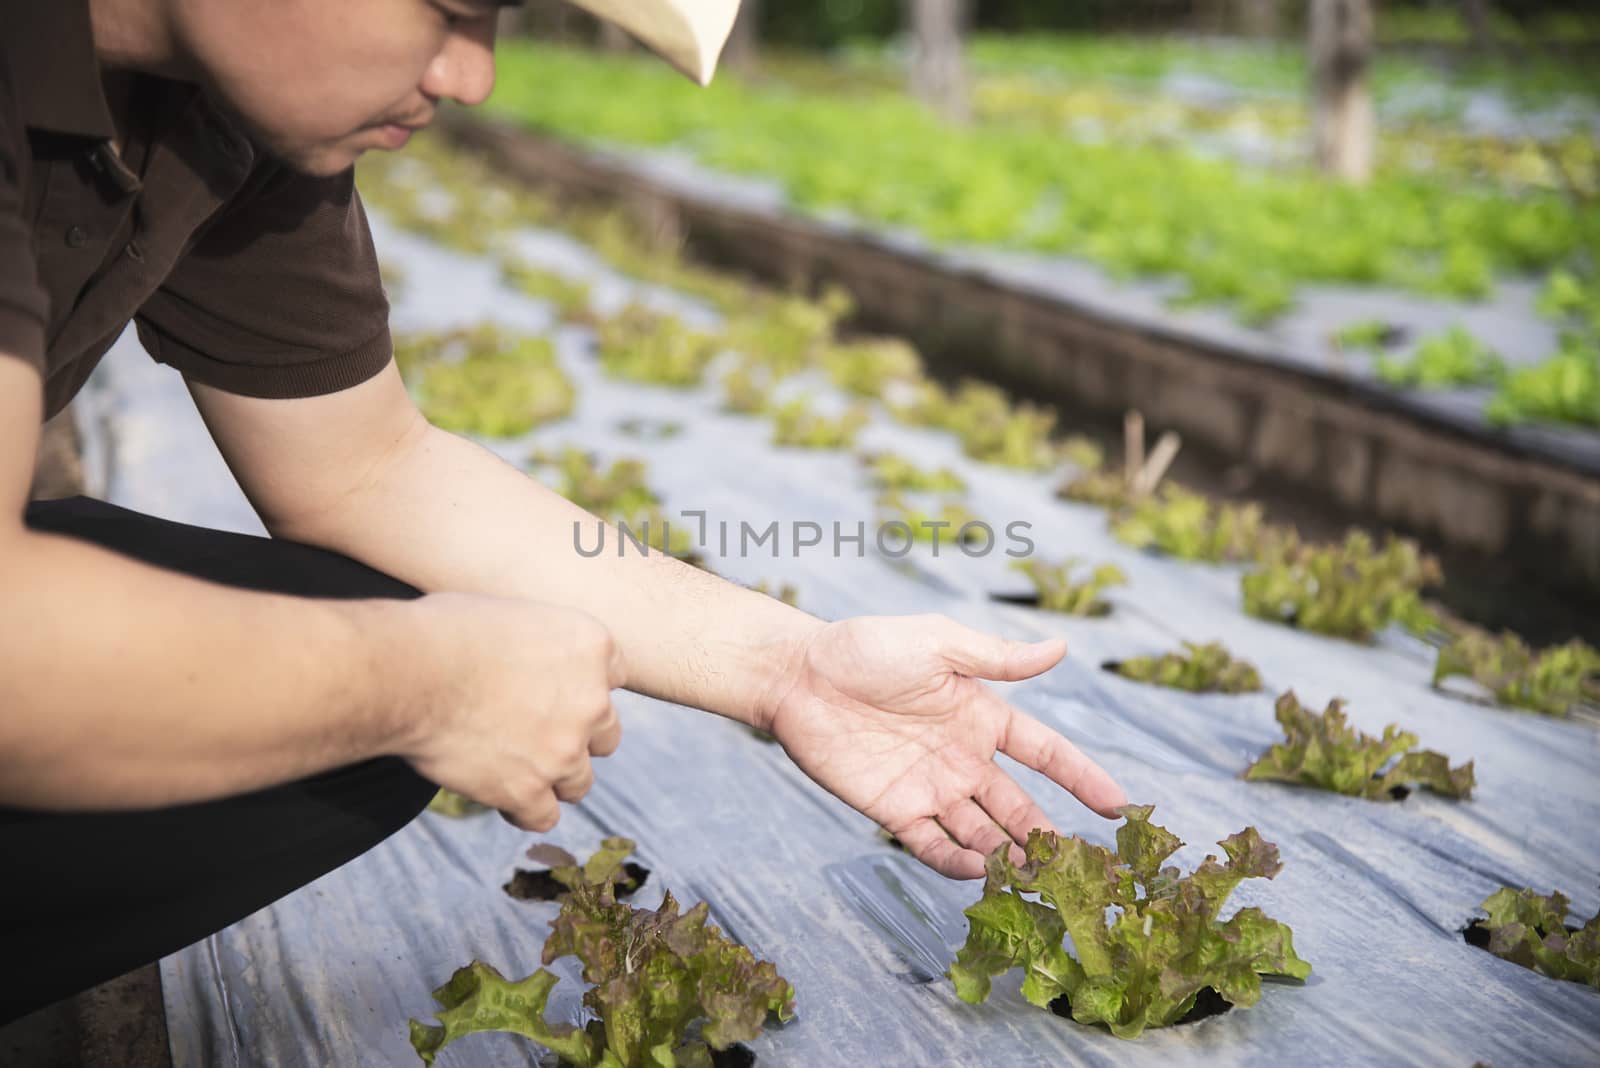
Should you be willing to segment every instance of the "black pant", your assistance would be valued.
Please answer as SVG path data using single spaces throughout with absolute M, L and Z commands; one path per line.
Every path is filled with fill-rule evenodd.
M 93 813 L 56 813 L 0 808 L 0 1024 L 133 969 L 218 931 L 366 851 L 414 819 L 437 789 L 399 760 L 385 757 L 243 796 L 158 810 Z M 29 527 L 79 538 L 164 568 L 236 587 L 328 598 L 415 598 L 419 591 L 348 558 L 306 545 L 185 526 L 80 497 L 29 505 L 26 516 Z

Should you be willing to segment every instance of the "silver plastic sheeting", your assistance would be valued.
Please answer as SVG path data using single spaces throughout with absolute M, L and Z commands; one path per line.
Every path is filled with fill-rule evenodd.
M 971 482 L 970 507 L 1001 533 L 1001 546 L 983 559 L 923 546 L 895 561 L 873 546 L 874 496 L 851 455 L 773 449 L 766 421 L 720 413 L 716 389 L 667 390 L 608 381 L 599 374 L 587 330 L 554 326 L 550 310 L 502 287 L 489 260 L 460 257 L 376 222 L 380 250 L 406 274 L 394 317 L 397 330 L 469 325 L 485 318 L 553 334 L 580 396 L 574 418 L 493 448 L 519 464 L 533 448 L 580 444 L 607 459 L 648 454 L 650 480 L 673 508 L 707 512 L 709 564 L 737 581 L 795 582 L 802 607 L 823 616 L 934 611 L 1013 638 L 1067 637 L 1072 655 L 1042 678 L 1004 687 L 1011 701 L 1074 739 L 1189 844 L 1177 859 L 1190 868 L 1215 841 L 1252 823 L 1283 851 L 1283 874 L 1242 886 L 1235 898 L 1288 923 L 1315 973 L 1307 984 L 1269 982 L 1259 1005 L 1127 1042 L 1028 1006 L 1011 975 L 982 1007 L 960 1003 L 942 974 L 966 935 L 963 911 L 981 886 L 944 880 L 876 838 L 874 825 L 809 782 L 778 749 L 728 720 L 629 694 L 618 694 L 625 743 L 548 839 L 582 855 L 610 833 L 634 837 L 651 878 L 634 903 L 653 907 L 667 887 L 683 902 L 710 901 L 715 922 L 777 967 L 798 989 L 798 1018 L 754 1043 L 762 1065 L 819 1065 L 1512 1064 L 1600 1063 L 1600 994 L 1576 984 L 1552 981 L 1468 946 L 1458 932 L 1499 884 L 1564 889 L 1584 916 L 1599 908 L 1600 738 L 1589 724 L 1540 719 L 1434 692 L 1429 650 L 1399 635 L 1368 649 L 1253 620 L 1241 614 L 1236 570 L 1190 565 L 1131 551 L 1109 538 L 1101 511 L 1053 500 L 1054 478 L 992 469 L 964 459 L 950 436 L 897 426 L 878 414 L 859 444 L 958 469 Z M 516 978 L 534 971 L 557 906 L 513 900 L 501 890 L 535 839 L 490 814 L 457 822 L 429 813 L 374 851 L 246 920 L 162 962 L 174 1065 L 402 1065 L 415 1062 L 406 1021 L 430 1014 L 431 990 L 475 957 Z M 1248 762 L 1279 737 L 1270 694 L 1291 686 L 1310 704 L 1348 697 L 1352 721 L 1370 732 L 1396 720 L 1457 761 L 1476 758 L 1480 789 L 1468 804 L 1419 795 L 1387 805 L 1238 779 Z M 1130 576 L 1109 619 L 1076 621 L 989 599 L 1025 587 L 1002 551 L 1006 524 L 1027 521 L 1040 556 L 1117 562 Z M 1219 640 L 1259 666 L 1271 692 L 1253 696 L 1197 696 L 1139 685 L 1099 670 L 1101 661 L 1169 650 L 1181 640 Z M 622 280 L 565 236 L 528 233 L 520 241 L 523 256 L 592 280 L 604 306 L 634 295 L 707 317 L 675 295 Z M 1109 845 L 1115 828 L 1039 776 L 1011 765 L 1058 825 Z M 441 1066 L 547 1064 L 529 1041 L 479 1034 L 446 1048 Z M 164 439 L 206 447 L 176 375 L 166 375 Z M 238 491 L 217 471 L 188 483 L 189 495 L 238 516 Z M 551 1010 L 577 1021 L 582 988 L 571 959 L 561 961 Z M 617 429 L 628 416 L 680 422 L 680 435 L 644 443 Z M 739 552 L 739 521 L 760 529 L 776 519 L 781 543 Z M 792 521 L 820 523 L 824 546 L 793 552 Z M 847 536 L 865 521 L 866 544 L 832 543 L 834 521 Z M 719 552 L 718 522 L 730 523 L 729 552 Z M 841 400 L 813 382 L 819 404 Z M 108 424 L 123 418 L 111 389 Z

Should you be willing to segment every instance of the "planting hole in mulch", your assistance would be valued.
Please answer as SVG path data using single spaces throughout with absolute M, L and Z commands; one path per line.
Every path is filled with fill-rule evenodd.
M 1040 610 L 1040 596 L 1035 593 L 1020 594 L 1010 593 L 987 593 L 990 601 L 1032 608 Z M 1112 606 L 1108 603 L 1086 613 L 1071 613 L 1067 612 L 1055 613 L 1062 615 L 1075 615 L 1081 618 L 1104 618 L 1111 614 Z
M 1484 920 L 1480 918 L 1472 920 L 1461 931 L 1464 941 L 1474 947 L 1487 950 L 1491 936 L 1489 929 Z M 1581 928 L 1569 924 L 1564 926 L 1569 935 L 1577 934 Z M 1542 930 L 1538 932 L 1542 938 L 1546 934 Z
M 989 599 L 996 602 L 1037 608 L 1039 603 L 1039 596 L 1035 594 L 1021 594 L 989 593 Z
M 1210 986 L 1200 989 L 1193 1007 L 1178 1022 L 1176 1026 L 1187 1025 L 1209 1017 L 1224 1014 L 1232 1009 L 1233 1005 L 1224 999 Z M 1049 1004 L 1049 1008 L 1054 1014 L 1068 1019 L 1072 1018 L 1070 1003 L 1066 994 L 1055 997 Z
M 756 1054 L 748 1047 L 741 1044 L 736 1044 L 724 1050 L 711 1050 L 711 1059 L 713 1068 L 750 1068 L 757 1062 Z
M 566 887 L 556 880 L 549 869 L 530 870 L 517 869 L 514 873 L 512 880 L 503 886 L 504 891 L 514 899 L 527 901 L 553 901 L 566 891 Z M 650 874 L 650 870 L 632 861 L 624 862 L 623 868 L 626 878 L 617 883 L 616 898 L 623 901 L 644 885 Z

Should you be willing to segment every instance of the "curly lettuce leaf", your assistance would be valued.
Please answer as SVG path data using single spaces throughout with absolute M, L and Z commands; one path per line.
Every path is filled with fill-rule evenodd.
M 448 982 L 432 993 L 440 1007 L 435 1014 L 438 1025 L 429 1025 L 414 1019 L 410 1021 L 411 1042 L 424 1063 L 430 1066 L 441 1047 L 465 1035 L 486 1031 L 502 1031 L 522 1035 L 549 1049 L 579 1068 L 588 1068 L 601 1062 L 592 1037 L 569 1025 L 549 1025 L 544 1020 L 545 1005 L 558 977 L 542 968 L 523 980 L 514 982 L 504 978 L 494 967 L 476 960 L 456 971 Z
M 610 838 L 582 865 L 564 851 L 547 845 L 533 848 L 528 856 L 552 864 L 552 876 L 568 888 L 541 955 L 544 965 L 566 956 L 578 957 L 585 983 L 584 1005 L 595 1017 L 584 1032 L 545 1023 L 541 1013 L 555 977 L 544 969 L 520 984 L 508 984 L 488 967 L 478 964 L 463 970 L 436 994 L 446 1011 L 439 1013 L 440 1027 L 413 1024 L 413 1042 L 427 1061 L 446 1041 L 477 1030 L 507 1030 L 536 1039 L 582 1068 L 710 1068 L 710 1053 L 758 1037 L 769 1015 L 788 1020 L 794 1012 L 794 990 L 770 962 L 760 961 L 708 922 L 709 906 L 703 901 L 682 914 L 670 891 L 656 910 L 638 909 L 616 900 L 617 884 L 634 843 L 623 838 Z M 474 997 L 472 1012 L 457 1008 Z
M 1289 929 L 1253 908 L 1241 910 L 1223 924 L 1217 917 L 1232 890 L 1245 878 L 1272 878 L 1282 869 L 1277 850 L 1250 827 L 1221 842 L 1227 862 L 1209 856 L 1189 877 L 1163 863 L 1184 843 L 1151 821 L 1152 806 L 1129 806 L 1122 810 L 1126 822 L 1118 829 L 1116 853 L 1085 841 L 1036 830 L 1029 835 L 1023 866 L 1011 863 L 1006 845 L 990 855 L 983 897 L 968 909 L 969 936 L 948 973 L 963 1001 L 980 1003 L 989 995 L 992 977 L 1020 966 L 1024 971 L 1023 996 L 1041 1008 L 1064 996 L 1077 1023 L 1103 1025 L 1120 1038 L 1135 1038 L 1147 1028 L 1180 1023 L 1207 986 L 1234 1005 L 1251 1005 L 1260 998 L 1260 974 L 1276 974 L 1305 979 L 1311 966 L 1295 954 Z M 1038 892 L 1039 902 L 1022 896 Z M 1070 935 L 1072 952 L 1062 945 Z
M 1350 727 L 1342 701 L 1334 699 L 1321 715 L 1301 706 L 1292 690 L 1278 697 L 1275 716 L 1285 732 L 1285 741 L 1274 745 L 1243 772 L 1250 781 L 1281 781 L 1373 800 L 1390 800 L 1396 787 L 1415 783 L 1452 799 L 1468 799 L 1475 784 L 1473 762 L 1452 769 L 1446 757 L 1434 751 L 1414 751 L 1418 737 L 1391 724 L 1379 738 Z
M 1578 930 L 1569 930 L 1565 923 L 1571 902 L 1560 892 L 1541 895 L 1530 889 L 1516 890 L 1503 886 L 1480 905 L 1489 917 L 1481 922 L 1490 934 L 1486 948 L 1496 955 L 1556 979 L 1584 983 L 1600 991 L 1600 912 Z

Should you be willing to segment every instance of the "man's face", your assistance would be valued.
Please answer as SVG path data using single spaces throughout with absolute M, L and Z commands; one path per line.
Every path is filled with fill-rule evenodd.
M 205 85 L 234 115 L 258 146 L 308 174 L 335 174 L 347 168 L 367 148 L 399 149 L 413 130 L 429 122 L 440 99 L 451 98 L 470 105 L 483 101 L 493 85 L 492 48 L 498 2 L 487 0 L 174 0 L 174 28 Z

